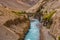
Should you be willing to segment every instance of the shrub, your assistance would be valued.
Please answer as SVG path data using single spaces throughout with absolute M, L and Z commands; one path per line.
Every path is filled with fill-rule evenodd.
M 48 14 L 47 12 L 47 14 L 43 16 L 43 25 L 47 27 L 47 28 L 51 28 L 50 27 L 52 23 L 53 22 L 51 18 L 54 14 L 56 11 L 52 11 Z
M 60 36 L 59 35 L 58 40 L 60 40 Z
M 50 20 L 53 15 L 56 11 L 52 11 L 48 14 L 43 16 L 43 20 Z

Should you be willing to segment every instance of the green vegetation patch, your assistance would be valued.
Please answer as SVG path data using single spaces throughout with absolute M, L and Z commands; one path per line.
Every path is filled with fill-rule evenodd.
M 60 36 L 59 35 L 58 40 L 60 40 Z
M 12 13 L 14 13 L 19 16 L 23 14 L 27 14 L 26 13 L 25 11 L 15 12 L 17 11 L 12 11 Z
M 51 25 L 53 21 L 52 22 L 52 17 L 55 13 L 57 11 L 54 10 L 50 12 L 45 14 L 43 17 L 43 25 L 47 27 L 48 28 L 50 28 Z
M 51 11 L 51 12 L 46 14 L 46 15 L 43 16 L 43 20 L 50 20 L 52 16 L 53 16 L 56 11 Z

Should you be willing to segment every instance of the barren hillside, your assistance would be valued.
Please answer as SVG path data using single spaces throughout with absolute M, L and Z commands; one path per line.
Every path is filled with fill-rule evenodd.
M 12 10 L 7 10 L 6 8 L 2 7 L 0 7 L 0 40 L 19 40 L 17 39 L 23 40 L 25 36 L 26 32 L 27 33 L 30 26 L 30 22 L 27 15 L 23 14 L 20 16 L 19 16 L 12 12 Z
M 28 10 L 26 9 L 30 8 L 30 6 L 25 4 L 19 3 L 18 4 L 17 0 L 0 0 L 0 5 L 4 6 L 5 7 L 6 7 L 17 10 Z
M 24 11 L 36 4 L 38 1 L 38 0 L 37 1 L 33 0 L 32 1 L 30 0 L 26 1 L 28 0 L 0 0 L 0 5 L 4 6 L 5 7 L 6 7 L 17 10 L 24 10 Z

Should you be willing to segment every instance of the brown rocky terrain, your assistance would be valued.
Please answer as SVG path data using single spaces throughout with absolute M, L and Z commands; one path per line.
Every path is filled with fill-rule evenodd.
M 0 7 L 0 40 L 23 40 L 25 36 L 26 32 L 27 33 L 30 26 L 30 23 L 27 15 L 25 14 L 23 14 L 19 16 L 12 12 L 12 10 L 7 10 L 6 8 L 2 7 Z
M 52 37 L 50 37 L 50 39 L 51 40 L 51 38 L 54 38 L 54 40 L 58 40 L 58 39 L 60 36 L 60 0 L 48 0 L 48 2 L 47 2 L 43 5 L 43 9 L 40 11 L 43 11 L 43 14 L 48 13 L 51 11 L 56 10 L 56 13 L 52 16 L 53 22 L 51 26 L 50 25 L 50 29 L 45 30 L 46 32 L 48 30 L 49 31 L 48 35 L 49 33 Z M 49 40 L 48 37 L 47 40 Z M 45 33 L 46 36 L 45 37 L 47 36 Z
M 28 12 L 36 13 L 36 11 L 40 8 L 42 9 L 40 11 L 42 11 L 42 13 L 45 15 L 45 14 L 50 13 L 51 11 L 56 11 L 55 14 L 52 16 L 52 24 L 50 25 L 50 29 L 48 29 L 43 26 L 42 26 L 42 28 L 41 28 L 41 40 L 58 40 L 59 37 L 60 37 L 60 0 L 41 0 L 40 2 L 39 0 L 30 0 L 28 1 L 28 0 L 0 0 L 0 5 L 1 7 L 0 7 L 0 29 L 1 31 L 0 31 L 0 40 L 18 40 L 19 39 L 19 40 L 25 40 L 23 39 L 24 38 L 27 31 L 28 31 L 30 24 L 29 20 L 27 20 L 28 19 L 28 17 L 26 17 L 27 15 L 24 14 L 24 15 L 21 16 L 18 16 L 15 14 L 11 12 L 12 10 L 18 10 L 19 11 L 19 10 L 22 10 Z M 31 6 L 32 8 L 30 8 Z M 32 3 L 34 3 L 32 4 Z M 3 39 L 3 38 L 5 38 Z M 38 2 L 39 1 L 39 2 Z M 38 2 L 38 3 L 37 2 Z M 37 3 L 37 4 L 36 3 Z M 35 5 L 36 4 L 36 5 Z M 34 6 L 33 6 L 34 5 Z M 32 6 L 33 6 L 33 7 Z M 39 14 L 38 14 L 39 15 Z M 37 16 L 38 17 L 38 16 Z
M 24 11 L 36 4 L 39 0 L 0 0 L 0 5 L 4 6 L 2 7 L 7 7 L 11 9 L 17 10 L 21 10 Z
M 28 3 L 28 5 L 23 3 L 24 2 L 20 2 L 20 3 L 16 0 L 0 0 L 0 6 L 1 4 L 4 8 L 5 7 L 16 10 L 20 10 L 24 11 L 31 7 L 31 5 L 30 7 Z
M 58 39 L 60 36 L 60 15 L 59 17 L 60 13 L 58 11 L 57 12 L 53 18 L 53 23 L 50 29 L 50 33 L 57 39 L 55 40 L 59 40 Z
M 32 6 L 36 4 L 39 0 L 18 0 L 24 2 Z
M 0 40 L 24 40 L 25 35 L 28 31 L 28 30 L 30 27 L 30 22 L 27 15 L 25 14 L 18 16 L 14 13 L 12 13 L 13 9 L 15 11 L 20 11 L 18 10 L 23 11 L 24 11 L 28 9 L 38 2 L 38 0 L 37 1 L 37 2 L 34 0 L 35 2 L 34 1 L 33 5 L 31 1 L 26 2 L 28 1 L 24 1 L 20 0 L 22 1 L 18 0 L 0 0 L 0 31 L 1 29 L 0 33 L 1 31 L 0 36 Z M 31 2 L 31 3 L 30 4 L 30 2 Z

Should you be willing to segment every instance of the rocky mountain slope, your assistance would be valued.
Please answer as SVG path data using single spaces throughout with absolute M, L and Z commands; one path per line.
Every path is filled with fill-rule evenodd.
M 28 4 L 23 4 L 23 2 L 19 2 L 16 0 L 0 0 L 0 5 L 4 6 L 2 7 L 7 7 L 11 9 L 20 10 L 24 10 L 24 11 L 31 7 L 32 6 L 26 5 Z
M 50 24 L 50 29 L 48 30 L 50 35 L 56 40 L 58 40 L 60 36 L 60 0 L 48 0 L 42 7 L 42 8 L 41 12 L 42 10 L 44 15 L 48 13 L 48 14 L 53 11 L 55 10 L 56 11 L 54 15 L 53 14 L 52 19 L 53 21 L 51 26 Z M 49 30 L 50 30 L 50 31 L 49 32 Z
M 28 32 L 28 30 L 30 28 L 30 20 L 28 19 L 28 16 L 26 14 L 22 14 L 20 15 L 20 14 L 17 15 L 17 14 L 11 11 L 24 11 L 28 9 L 34 5 L 38 2 L 38 0 L 36 1 L 35 0 L 32 0 L 32 1 L 22 1 L 22 0 L 0 0 L 0 29 L 1 31 L 0 31 L 0 40 L 24 40 L 25 35 Z M 32 4 L 32 2 L 34 3 Z M 19 12 L 17 12 L 18 14 Z M 19 16 L 18 16 L 19 15 Z
M 24 2 L 32 6 L 36 4 L 39 0 L 18 0 Z
M 22 14 L 19 16 L 12 12 L 12 10 L 7 10 L 6 8 L 2 7 L 0 7 L 0 40 L 23 40 L 25 36 L 26 32 L 27 33 L 30 26 L 30 22 L 27 15 L 26 14 Z
M 1 5 L 8 8 L 12 9 L 25 11 L 26 10 L 36 4 L 39 0 L 0 0 L 0 5 Z
M 45 39 L 44 40 L 58 40 L 60 38 L 60 0 L 41 0 L 40 2 L 39 0 L 0 0 L 0 5 L 1 7 L 0 7 L 0 26 L 1 27 L 0 30 L 2 30 L 2 32 L 0 31 L 1 33 L 0 34 L 1 34 L 0 40 L 18 40 L 19 39 L 19 40 L 23 40 L 24 37 L 25 37 L 25 35 L 29 28 L 30 25 L 30 21 L 29 20 L 27 20 L 28 18 L 27 15 L 24 14 L 24 15 L 21 16 L 17 16 L 15 13 L 12 13 L 12 10 L 21 10 L 22 11 L 22 10 L 25 11 L 26 10 L 26 12 L 32 12 L 35 13 L 39 9 L 39 12 L 36 13 L 42 13 L 43 15 L 42 16 L 46 15 L 46 14 L 49 14 L 52 13 L 53 11 L 56 11 L 56 12 L 54 12 L 54 15 L 51 18 L 52 19 L 52 22 L 50 26 L 48 21 L 45 20 L 46 21 L 46 24 L 45 25 L 47 24 L 49 26 L 49 29 L 45 28 L 43 25 L 43 29 L 41 28 L 42 31 L 42 35 L 41 36 L 43 35 L 44 36 L 45 35 L 45 37 L 44 37 Z M 33 6 L 34 4 L 35 6 Z M 40 14 L 37 14 L 40 15 Z M 40 4 L 40 3 L 42 3 Z M 29 9 L 27 10 L 27 9 Z M 32 10 L 30 11 L 30 10 Z M 38 16 L 37 17 L 38 18 Z M 6 33 L 6 32 L 8 32 Z M 39 2 L 38 1 L 39 1 Z M 37 3 L 38 2 L 38 3 Z M 37 4 L 36 3 L 37 3 Z M 36 4 L 36 5 L 35 4 Z M 31 7 L 32 7 L 32 8 Z M 44 35 L 43 34 L 44 34 Z M 5 35 L 5 36 L 4 36 Z M 48 38 L 47 37 L 48 37 Z M 3 39 L 4 38 L 4 39 Z

